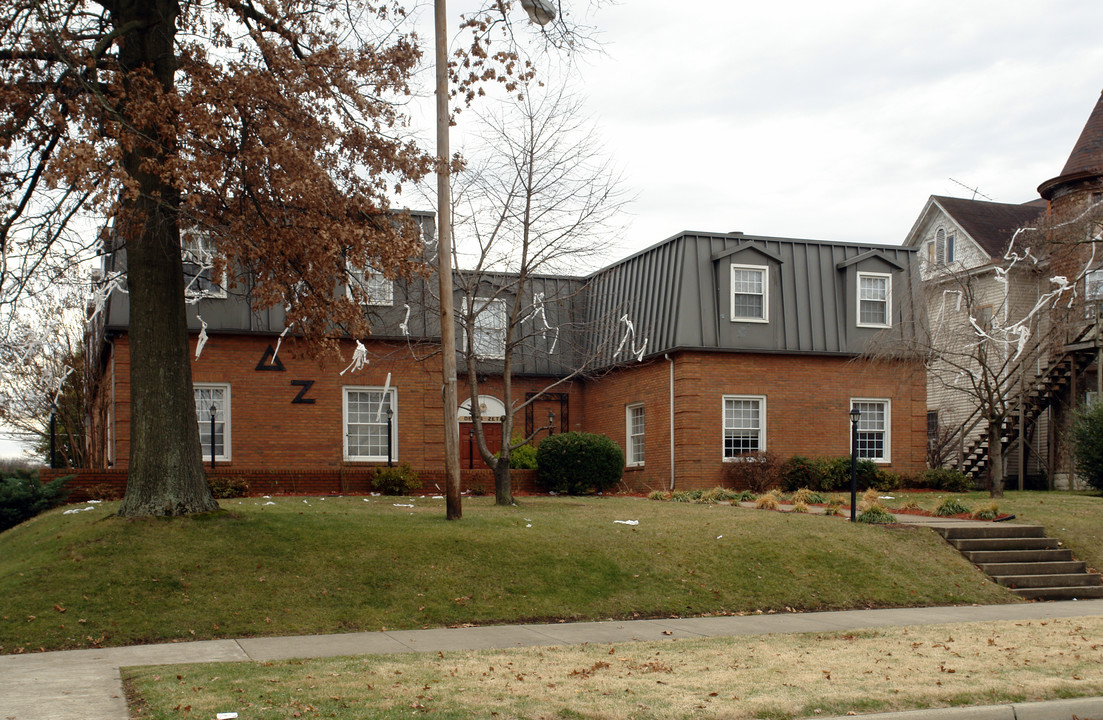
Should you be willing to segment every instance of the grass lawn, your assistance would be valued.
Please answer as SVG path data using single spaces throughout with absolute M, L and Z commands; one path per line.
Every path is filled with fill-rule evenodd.
M 995 622 L 813 634 L 781 635 L 456 653 L 373 656 L 265 663 L 163 666 L 124 670 L 132 717 L 159 720 L 181 717 L 213 718 L 218 712 L 237 712 L 240 717 L 330 717 L 348 720 L 396 718 L 425 714 L 435 718 L 584 718 L 605 720 L 699 718 L 788 718 L 1103 695 L 1103 617 L 1086 617 L 1044 621 Z
M 175 520 L 126 520 L 115 517 L 112 502 L 66 516 L 60 508 L 0 534 L 0 652 L 119 645 L 185 639 L 298 634 L 532 621 L 675 616 L 744 612 L 1016 602 L 1012 593 L 992 583 L 930 530 L 852 525 L 840 519 L 627 498 L 524 498 L 518 507 L 495 508 L 491 498 L 465 499 L 463 521 L 446 522 L 442 499 L 276 497 L 222 501 L 227 514 Z
M 925 509 L 932 510 L 946 497 L 962 498 L 971 509 L 983 507 L 993 502 L 997 503 L 1001 513 L 1015 514 L 1015 523 L 1043 525 L 1048 536 L 1057 538 L 1078 558 L 1097 571 L 1103 570 L 1103 496 L 1096 494 L 1065 492 L 1008 491 L 1003 498 L 991 499 L 986 491 L 962 494 L 921 492 L 881 493 L 894 496 L 895 500 L 882 502 L 891 510 L 912 499 Z

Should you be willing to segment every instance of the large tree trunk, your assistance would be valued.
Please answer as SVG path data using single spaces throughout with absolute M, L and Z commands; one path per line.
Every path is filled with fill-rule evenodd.
M 117 231 L 126 243 L 130 305 L 131 439 L 127 490 L 118 514 L 126 516 L 171 516 L 210 511 L 218 507 L 207 484 L 202 463 L 196 411 L 192 389 L 178 221 L 179 193 L 162 179 L 157 169 L 173 150 L 175 135 L 170 122 L 135 120 L 134 131 L 142 137 L 124 151 L 123 162 L 128 175 L 136 181 L 140 191 L 138 198 L 123 200 Z M 179 9 L 176 0 L 120 0 L 112 16 L 117 28 L 139 23 L 140 30 L 128 34 L 120 49 L 120 64 L 129 71 L 147 67 L 165 91 L 172 89 L 175 68 L 174 49 L 175 24 Z M 132 94 L 123 108 L 124 117 L 139 117 L 147 101 L 131 83 Z

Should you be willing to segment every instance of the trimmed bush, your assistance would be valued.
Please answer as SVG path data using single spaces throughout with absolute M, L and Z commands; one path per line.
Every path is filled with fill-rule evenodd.
M 802 488 L 807 489 L 814 487 L 819 488 L 821 473 L 816 461 L 803 456 L 793 455 L 785 462 L 782 469 L 782 483 L 786 492 L 793 492 Z
M 395 496 L 408 495 L 421 489 L 421 483 L 417 474 L 408 463 L 403 463 L 397 466 L 388 468 L 384 467 L 378 469 L 372 479 L 372 487 L 382 494 Z
M 36 471 L 13 469 L 0 478 L 0 531 L 10 528 L 64 502 L 68 493 L 63 486 L 72 476 L 58 478 L 46 484 L 40 482 Z
M 1078 414 L 1072 428 L 1072 441 L 1077 473 L 1081 475 L 1087 484 L 1098 491 L 1103 491 L 1103 403 L 1097 403 Z
M 542 439 L 537 451 L 538 482 L 545 491 L 573 495 L 601 492 L 612 486 L 621 479 L 624 467 L 624 456 L 619 446 L 606 436 L 580 432 L 568 432 Z
M 919 487 L 955 493 L 972 491 L 973 487 L 973 479 L 954 468 L 929 468 L 919 475 L 916 482 Z
M 513 469 L 537 469 L 538 465 L 537 460 L 537 448 L 530 444 L 526 444 L 512 450 L 510 454 L 510 467 Z
M 250 487 L 248 482 L 245 478 L 236 476 L 217 476 L 215 477 L 208 477 L 208 484 L 214 497 L 218 499 L 239 498 L 247 495 Z

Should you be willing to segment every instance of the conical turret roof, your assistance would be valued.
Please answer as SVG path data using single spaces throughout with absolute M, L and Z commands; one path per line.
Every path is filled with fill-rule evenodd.
M 1101 94 L 1070 155 L 1060 175 L 1043 183 L 1037 190 L 1043 197 L 1049 199 L 1060 186 L 1068 183 L 1103 175 L 1103 94 Z

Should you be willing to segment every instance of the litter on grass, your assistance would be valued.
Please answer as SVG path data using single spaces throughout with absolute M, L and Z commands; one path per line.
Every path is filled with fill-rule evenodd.
M 88 507 L 72 509 L 64 511 L 64 515 L 74 514 L 95 509 L 94 506 L 88 506 Z
M 636 520 L 615 520 L 614 523 L 627 525 L 632 526 L 637 526 L 640 522 Z
M 275 505 L 277 504 L 272 501 L 268 501 L 270 502 L 267 502 L 263 505 Z
M 394 506 L 397 507 L 401 507 L 412 508 L 415 506 L 412 504 L 403 504 L 395 503 Z

